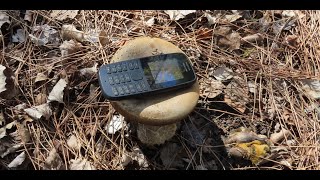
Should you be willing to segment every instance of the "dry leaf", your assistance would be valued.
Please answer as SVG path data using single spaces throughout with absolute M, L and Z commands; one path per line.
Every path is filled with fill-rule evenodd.
M 310 96 L 312 98 L 316 99 L 320 99 L 320 80 L 304 79 L 306 80 L 301 80 L 303 90 L 305 90 L 306 94 Z
M 48 100 L 47 102 L 57 101 L 61 103 L 63 103 L 64 89 L 66 88 L 67 84 L 66 80 L 64 79 L 60 79 L 49 94 Z
M 9 16 L 7 15 L 5 10 L 0 10 L 0 29 L 1 27 L 4 23 L 10 23 Z
M 96 168 L 86 159 L 78 158 L 80 159 L 71 159 L 70 162 L 71 163 L 70 166 L 70 170 L 96 170 Z
M 231 107 L 237 110 L 243 114 L 246 109 L 246 105 L 249 101 L 249 89 L 246 82 L 241 78 L 237 76 L 235 76 L 232 81 L 228 84 L 225 90 L 225 97 L 224 101 Z
M 46 103 L 47 99 L 47 95 L 43 93 L 40 93 L 36 96 L 35 100 L 35 104 L 38 105 Z
M 75 135 L 71 135 L 67 141 L 67 143 L 68 147 L 69 147 L 74 150 L 79 151 L 81 147 L 81 143 L 80 143 Z
M 75 17 L 78 13 L 79 10 L 52 10 L 51 14 L 50 12 L 50 17 L 51 17 L 57 20 L 62 21 L 69 18 L 70 19 L 76 18 Z
M 294 17 L 298 15 L 293 11 L 295 10 L 283 10 L 282 15 L 282 17 L 286 17 L 284 18 L 289 17 Z
M 171 168 L 182 167 L 184 166 L 181 157 L 179 157 L 179 153 L 182 151 L 182 147 L 175 143 L 169 143 L 161 149 L 160 155 L 160 159 L 161 159 L 163 164 L 165 167 L 166 168 Z
M 208 24 L 211 25 L 215 24 L 216 22 L 217 24 L 217 18 L 212 16 L 208 13 L 207 12 L 203 15 L 207 18 L 208 22 Z
M 26 10 L 24 18 L 25 22 L 26 21 L 32 22 L 32 14 L 31 10 Z
M 135 147 L 134 146 L 133 151 L 131 154 L 133 160 L 137 161 L 140 167 L 145 168 L 149 167 L 149 164 L 146 158 L 143 153 L 140 149 L 141 148 Z
M 26 157 L 26 155 L 24 151 L 18 155 L 14 160 L 9 163 L 8 167 L 11 168 L 15 168 L 22 164 L 24 161 Z
M 14 109 L 18 110 L 22 110 L 26 108 L 27 108 L 27 104 L 25 103 L 21 103 L 23 104 L 19 104 L 14 107 Z
M 9 99 L 15 96 L 16 91 L 15 93 L 14 78 L 13 73 L 10 68 L 6 67 L 2 65 L 0 65 L 0 98 Z
M 104 30 L 102 30 L 99 35 L 99 40 L 101 45 L 104 46 L 107 44 L 108 44 L 109 40 L 107 36 L 107 32 Z
M 248 83 L 249 92 L 254 93 L 256 93 L 257 88 L 256 87 L 256 83 L 251 81 L 248 81 L 247 85 Z
M 121 164 L 124 168 L 125 167 L 130 163 L 131 163 L 133 159 L 128 155 L 125 153 L 123 153 L 121 160 Z
M 261 27 L 261 29 L 259 29 L 263 32 L 266 32 L 269 28 L 271 24 L 272 20 L 270 16 L 267 14 L 266 14 L 261 18 L 259 20 L 259 24 Z
M 256 33 L 256 34 L 246 36 L 242 38 L 241 39 L 242 43 L 248 43 L 246 42 L 256 43 L 262 41 L 263 39 L 262 35 L 260 33 Z
M 40 120 L 43 116 L 47 121 L 49 119 L 52 114 L 52 111 L 48 103 L 46 103 L 41 105 L 40 105 L 25 109 L 24 110 L 30 117 L 36 120 Z
M 110 121 L 109 121 L 105 127 L 105 131 L 106 130 L 108 134 L 114 134 L 118 131 L 121 130 L 125 125 L 126 127 L 126 122 L 124 121 L 124 117 L 121 115 L 114 115 Z
M 22 29 L 17 29 L 16 33 L 12 35 L 12 42 L 19 43 L 25 42 L 26 38 L 26 34 L 24 30 Z
M 241 42 L 241 37 L 239 34 L 239 33 L 232 31 L 233 30 L 229 27 L 224 26 L 220 26 L 216 28 L 214 32 L 215 36 L 217 36 L 218 40 L 217 45 L 221 47 L 221 48 L 225 48 L 231 51 L 235 50 L 240 48 Z
M 269 145 L 257 140 L 247 143 L 240 143 L 235 145 L 235 147 L 231 148 L 229 151 L 229 155 L 234 157 L 243 158 L 250 160 L 253 164 L 257 164 L 261 161 L 263 157 L 265 157 L 270 154 L 270 149 Z
M 47 80 L 49 78 L 43 73 L 38 73 L 35 79 L 35 82 L 33 83 L 35 83 Z
M 278 34 L 282 32 L 284 30 L 290 31 L 288 30 L 290 30 L 295 26 L 296 20 L 295 18 L 290 18 L 289 20 L 285 19 L 281 19 L 281 20 L 275 22 L 272 26 L 274 34 Z
M 147 26 L 151 27 L 155 22 L 155 18 L 153 17 L 151 18 L 145 22 Z
M 63 40 L 67 40 L 74 39 L 80 42 L 82 42 L 86 40 L 85 37 L 85 35 L 83 31 L 81 31 L 77 30 L 75 26 L 74 25 L 66 24 L 62 26 L 61 33 Z
M 200 82 L 201 96 L 204 97 L 210 98 L 214 98 L 216 97 L 222 93 L 225 86 L 221 81 L 216 80 L 212 78 L 210 78 L 204 82 Z
M 7 135 L 6 131 L 7 129 L 11 129 L 12 127 L 16 125 L 16 121 L 14 121 L 8 124 L 4 127 L 0 128 L 0 139 L 6 136 Z
M 64 57 L 68 55 L 76 52 L 79 51 L 82 46 L 81 43 L 77 42 L 73 40 L 68 40 L 70 41 L 63 41 L 63 42 L 59 47 L 61 52 L 61 56 Z
M 43 169 L 44 168 L 46 170 L 64 170 L 66 169 L 61 158 L 57 152 L 55 148 L 52 148 L 51 151 L 50 151 L 48 156 L 45 161 Z
M 234 132 L 232 132 L 224 142 L 225 144 L 240 143 L 244 143 L 251 142 L 255 140 L 263 141 L 267 139 L 263 137 L 262 137 L 251 131 L 247 129 L 243 128 L 238 128 L 241 129 Z
M 226 18 L 227 22 L 231 23 L 241 18 L 242 16 L 236 13 L 236 14 L 229 15 L 225 15 L 225 20 Z
M 92 43 L 96 43 L 100 41 L 99 37 L 100 39 L 100 36 L 101 30 L 97 29 L 90 29 L 84 33 L 84 40 Z
M 233 78 L 233 71 L 230 69 L 224 66 L 222 67 L 220 67 L 214 71 L 212 75 L 219 81 L 225 81 Z
M 58 31 L 54 29 L 50 26 L 47 24 L 43 24 L 45 25 L 37 26 L 33 27 L 33 34 L 29 34 L 29 38 L 30 37 L 32 42 L 39 46 L 43 46 L 47 44 L 56 45 L 58 45 L 60 40 L 60 36 Z
M 282 141 L 286 136 L 288 139 L 289 134 L 290 136 L 290 131 L 285 129 L 282 129 L 280 132 L 271 134 L 270 139 L 271 142 L 276 143 L 280 143 L 280 141 Z
M 9 143 L 6 141 L 2 142 L 0 144 L 0 154 L 1 158 L 3 158 L 9 154 L 15 152 L 19 149 L 23 147 L 23 143 L 15 144 Z
M 92 76 L 97 74 L 98 70 L 97 68 L 98 64 L 99 63 L 95 63 L 93 67 L 80 69 L 80 74 L 83 76 L 91 78 Z
M 170 19 L 170 20 L 174 20 L 176 21 L 183 18 L 189 14 L 194 13 L 197 11 L 195 10 L 165 10 L 164 12 L 169 15 Z
M 0 126 L 3 126 L 5 124 L 5 118 L 4 117 L 3 111 L 1 110 L 1 112 L 0 112 Z M 1 134 L 1 133 L 0 133 Z M 0 136 L 1 136 L 1 135 Z
M 297 47 L 298 45 L 298 41 L 297 43 L 298 37 L 299 36 L 293 35 L 289 35 L 285 38 L 285 42 L 290 45 L 294 47 Z

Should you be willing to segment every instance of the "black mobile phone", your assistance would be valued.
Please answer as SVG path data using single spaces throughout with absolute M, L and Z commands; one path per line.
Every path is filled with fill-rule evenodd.
M 173 53 L 169 54 L 164 54 L 134 59 L 103 65 L 99 68 L 99 74 L 98 76 L 100 85 L 102 92 L 106 99 L 113 100 L 119 100 L 131 97 L 140 97 L 148 94 L 152 94 L 171 91 L 170 90 L 181 88 L 192 85 L 196 80 L 196 76 L 192 66 L 189 61 L 188 57 L 182 53 Z

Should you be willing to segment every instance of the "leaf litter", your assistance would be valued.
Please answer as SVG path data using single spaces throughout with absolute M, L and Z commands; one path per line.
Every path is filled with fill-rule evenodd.
M 318 126 L 319 112 L 317 77 L 313 71 L 317 71 L 317 57 L 310 52 L 317 52 L 316 46 L 317 36 L 311 30 L 315 28 L 314 19 L 318 15 L 311 11 L 294 11 L 290 10 L 280 11 L 182 11 L 178 10 L 158 11 L 145 11 L 143 15 L 137 11 L 97 11 L 93 13 L 89 11 L 48 11 L 45 18 L 39 18 L 44 12 L 27 10 L 21 23 L 10 33 L 2 33 L 4 57 L 2 72 L 9 68 L 13 73 L 2 75 L 1 107 L 2 117 L 0 121 L 0 148 L 1 162 L 14 163 L 9 166 L 15 168 L 20 166 L 19 156 L 23 158 L 23 148 L 39 148 L 37 141 L 42 143 L 43 154 L 31 155 L 31 161 L 36 162 L 35 168 L 52 169 L 75 169 L 118 169 L 109 160 L 116 156 L 122 157 L 124 161 L 118 166 L 129 166 L 134 162 L 144 169 L 162 166 L 166 169 L 212 169 L 230 166 L 244 168 L 256 168 L 261 165 L 270 165 L 274 168 L 287 169 L 316 168 L 312 166 L 317 160 L 317 153 L 311 148 L 319 143 L 310 138 L 312 129 Z M 176 135 L 162 146 L 154 145 L 153 148 L 160 147 L 153 156 L 148 154 L 149 148 L 135 146 L 135 140 L 130 133 L 125 136 L 118 132 L 123 129 L 130 131 L 132 127 L 119 126 L 119 118 L 113 122 L 114 113 L 109 103 L 100 98 L 96 82 L 96 75 L 99 64 L 108 63 L 109 56 L 129 40 L 143 34 L 149 36 L 164 37 L 180 47 L 190 58 L 196 69 L 200 86 L 200 99 L 193 113 L 188 116 L 192 118 L 197 114 L 201 114 L 208 124 L 216 124 L 220 130 L 204 128 L 205 120 L 201 126 L 194 121 L 194 126 L 188 124 L 189 132 L 183 123 Z M 108 141 L 101 143 L 103 152 L 103 164 L 96 161 L 92 155 L 71 157 L 79 148 L 88 147 L 88 153 L 92 149 L 87 143 L 99 138 L 99 132 L 95 133 L 96 138 L 82 136 L 81 143 L 77 137 L 83 130 L 87 136 L 99 126 L 105 128 Z M 215 154 L 219 159 L 212 159 L 212 147 L 221 146 L 221 143 L 212 145 L 213 138 L 228 137 L 240 124 L 257 128 L 241 132 L 226 146 L 230 155 L 234 152 L 237 158 L 249 160 L 253 165 L 238 165 L 239 161 L 230 160 L 220 152 Z M 0 26 L 11 23 L 9 16 L 18 17 L 20 11 L 0 11 Z M 52 147 L 46 143 L 56 137 L 65 137 L 65 151 Z M 38 138 L 34 134 L 46 132 L 48 123 L 54 123 L 60 130 L 55 129 L 55 135 L 42 135 Z M 47 72 L 34 69 L 48 63 L 52 68 Z M 306 152 L 311 152 L 313 158 L 300 162 Z M 93 14 L 97 14 L 101 19 L 96 19 L 95 26 L 89 21 Z M 241 115 L 228 114 L 231 109 L 237 110 Z M 285 85 L 278 85 L 277 80 L 285 80 Z M 231 107 L 220 106 L 218 102 L 223 102 Z M 19 88 L 19 94 L 12 93 L 15 88 Z M 258 98 L 253 108 L 254 95 Z M 224 157 L 228 163 L 221 166 Z M 36 24 L 24 26 L 28 21 Z M 120 35 L 128 29 L 127 36 Z M 313 50 L 304 52 L 306 46 Z M 49 119 L 53 121 L 39 121 L 39 119 Z M 181 27 L 171 22 L 178 21 Z M 289 59 L 280 53 L 289 54 Z M 215 110 L 218 106 L 224 113 Z M 243 55 L 251 49 L 253 53 Z M 57 106 L 53 101 L 63 103 Z M 302 41 L 312 35 L 307 42 Z M 291 72 L 291 62 L 295 68 Z M 68 107 L 64 102 L 68 97 Z M 60 157 L 68 157 L 66 162 Z M 173 157 L 174 152 L 179 152 L 177 156 Z M 82 97 L 83 101 L 79 101 L 78 95 Z M 186 32 L 178 31 L 182 27 Z M 67 72 L 62 75 L 58 74 L 63 71 Z M 63 64 L 59 62 L 63 56 Z M 278 67 L 284 67 L 280 72 Z M 79 88 L 73 88 L 74 83 Z M 142 136 L 140 131 L 137 138 Z M 125 21 L 132 21 L 131 25 Z M 302 62 L 301 57 L 306 57 Z M 185 138 L 180 142 L 180 137 Z M 208 20 L 203 23 L 202 19 Z

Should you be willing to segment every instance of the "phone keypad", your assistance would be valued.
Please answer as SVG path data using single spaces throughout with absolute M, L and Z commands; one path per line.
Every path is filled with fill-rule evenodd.
M 108 75 L 108 79 L 107 80 L 111 86 L 111 90 L 114 95 L 114 96 L 134 94 L 140 92 L 146 91 L 149 89 L 149 85 L 144 81 L 143 73 L 139 71 L 140 67 L 139 61 L 132 61 L 130 62 L 121 62 L 107 66 L 106 69 Z

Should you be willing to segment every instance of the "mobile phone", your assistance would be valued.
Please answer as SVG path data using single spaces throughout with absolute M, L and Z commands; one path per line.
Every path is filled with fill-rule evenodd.
M 145 95 L 165 92 L 168 93 L 172 90 L 190 86 L 196 81 L 196 76 L 193 68 L 187 56 L 183 53 L 172 53 L 168 54 L 162 54 L 158 55 L 127 60 L 109 64 L 102 65 L 99 69 L 98 78 L 102 92 L 105 98 L 111 100 L 119 100 L 134 97 L 141 97 Z

